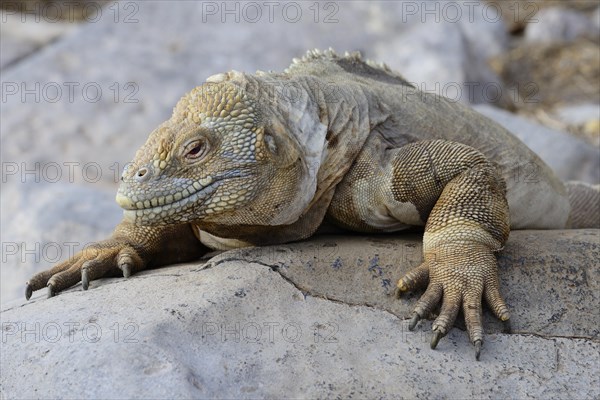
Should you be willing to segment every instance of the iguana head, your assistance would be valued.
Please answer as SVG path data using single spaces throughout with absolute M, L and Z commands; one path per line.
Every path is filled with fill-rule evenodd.
M 298 200 L 306 197 L 306 179 L 310 173 L 300 146 L 273 115 L 273 110 L 266 110 L 242 88 L 229 82 L 204 84 L 184 96 L 175 107 L 172 117 L 152 132 L 147 141 L 137 152 L 134 159 L 124 170 L 116 199 L 125 212 L 125 217 L 137 224 L 149 225 L 207 221 L 229 224 L 279 224 L 301 212 Z

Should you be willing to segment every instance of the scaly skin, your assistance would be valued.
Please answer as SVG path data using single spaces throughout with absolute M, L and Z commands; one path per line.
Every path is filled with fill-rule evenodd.
M 231 72 L 214 76 L 179 100 L 170 119 L 157 128 L 124 171 L 116 200 L 124 210 L 124 220 L 110 237 L 49 270 L 37 274 L 27 283 L 26 297 L 46 285 L 51 296 L 81 281 L 85 290 L 90 282 L 112 272 L 126 276 L 146 268 L 192 260 L 211 249 L 283 243 L 307 238 L 317 231 L 326 216 L 343 228 L 364 232 L 393 232 L 412 226 L 425 226 L 423 263 L 398 281 L 397 294 L 428 286 L 417 304 L 410 325 L 411 329 L 441 302 L 441 312 L 433 325 L 432 348 L 451 328 L 461 305 L 464 310 L 468 331 L 478 359 L 483 339 L 481 302 L 484 297 L 497 317 L 508 322 L 509 310 L 500 295 L 494 254 L 505 244 L 510 228 L 565 228 L 570 221 L 589 221 L 584 210 L 573 217 L 565 187 L 539 158 L 502 127 L 462 105 L 419 91 L 385 66 L 362 60 L 357 53 L 341 57 L 332 52 L 313 51 L 281 73 L 258 72 L 254 75 Z M 580 196 L 578 186 L 570 186 L 569 196 L 587 205 L 597 189 Z M 535 171 L 535 181 L 518 179 L 525 171 Z

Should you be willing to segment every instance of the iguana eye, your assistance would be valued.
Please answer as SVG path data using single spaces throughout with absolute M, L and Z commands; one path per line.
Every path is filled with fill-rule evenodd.
M 189 159 L 196 159 L 201 157 L 205 152 L 205 143 L 202 141 L 196 141 L 189 143 L 186 147 L 184 153 L 186 158 Z

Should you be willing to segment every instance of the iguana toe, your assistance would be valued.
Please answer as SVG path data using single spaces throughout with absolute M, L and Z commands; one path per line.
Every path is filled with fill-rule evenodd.
M 206 248 L 198 244 L 197 239 L 191 226 L 185 224 L 160 226 L 156 227 L 138 226 L 124 220 L 115 230 L 112 238 L 92 244 L 65 261 L 49 269 L 36 274 L 26 283 L 25 296 L 29 301 L 34 291 L 47 287 L 49 298 L 81 282 L 84 291 L 89 288 L 90 282 L 108 276 L 116 276 L 120 273 L 126 278 L 146 268 L 159 266 L 165 264 L 196 259 L 206 252 Z
M 64 271 L 52 275 L 48 281 L 47 286 L 49 288 L 49 298 L 72 286 L 76 285 L 81 279 L 81 274 L 80 270 L 83 263 L 83 259 L 78 259 L 71 267 Z M 52 291 L 52 295 L 50 295 L 50 290 Z
M 128 246 L 120 251 L 117 257 L 117 266 L 122 272 L 124 278 L 128 278 L 134 273 L 140 270 L 143 264 L 144 264 L 142 260 L 134 249 Z
M 427 264 L 424 263 L 419 266 L 415 268 L 410 271 L 403 277 L 398 281 L 397 286 L 395 293 L 396 298 L 401 298 L 402 293 L 415 290 L 426 286 L 429 278 L 429 269 Z
M 99 251 L 97 256 L 93 259 L 85 262 L 81 268 L 81 280 L 84 291 L 88 289 L 90 281 L 99 279 L 107 274 L 109 271 L 114 269 L 114 253 L 119 249 L 104 249 Z
M 61 272 L 68 270 L 71 266 L 74 261 L 78 261 L 76 260 L 79 259 L 74 257 L 71 259 L 56 265 L 52 268 L 38 273 L 34 275 L 26 282 L 25 295 L 27 300 L 30 299 L 34 291 L 47 287 L 49 280 L 55 275 Z
M 499 291 L 499 284 L 497 274 L 489 274 L 485 285 L 483 294 L 489 307 L 497 318 L 503 321 L 505 330 L 510 331 L 510 321 L 509 323 L 510 314 L 508 310 L 508 307 L 502 298 Z
M 425 292 L 421 297 L 417 303 L 414 308 L 414 313 L 418 314 L 419 318 L 424 318 L 428 316 L 435 308 L 439 303 L 442 297 L 443 291 L 442 285 L 437 283 L 431 283 L 427 288 Z
M 83 267 L 82 266 L 81 274 L 81 278 L 82 286 L 83 290 L 88 290 L 89 284 L 89 276 L 87 268 Z

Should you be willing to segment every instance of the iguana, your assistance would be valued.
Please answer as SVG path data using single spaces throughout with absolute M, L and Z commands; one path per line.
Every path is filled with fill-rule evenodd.
M 179 100 L 170 119 L 157 127 L 124 170 L 116 198 L 125 215 L 110 238 L 96 244 L 68 260 L 33 276 L 26 285 L 26 297 L 47 285 L 49 297 L 81 281 L 85 291 L 91 281 L 117 271 L 126 277 L 144 269 L 197 259 L 209 250 L 284 243 L 308 238 L 325 225 L 369 233 L 397 231 L 416 226 L 424 226 L 423 263 L 398 280 L 396 294 L 427 287 L 415 307 L 409 325 L 411 330 L 441 302 L 441 311 L 433 323 L 432 349 L 451 328 L 461 306 L 464 312 L 468 333 L 478 360 L 483 339 L 482 298 L 486 300 L 495 316 L 508 322 L 510 312 L 500 294 L 495 253 L 502 249 L 511 228 L 558 229 L 569 227 L 598 226 L 599 187 L 580 183 L 564 185 L 532 151 L 501 126 L 458 102 L 420 91 L 386 66 L 365 60 L 357 53 L 338 55 L 332 51 L 310 51 L 281 73 L 263 72 L 248 74 L 233 71 L 213 76 Z M 572 210 L 570 199 L 580 207 Z

